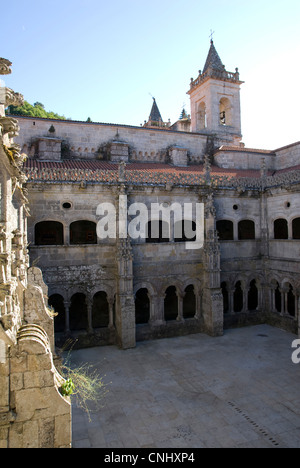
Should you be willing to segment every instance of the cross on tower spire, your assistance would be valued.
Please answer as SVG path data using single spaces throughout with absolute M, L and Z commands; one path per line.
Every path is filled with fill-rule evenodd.
M 210 30 L 211 33 L 209 37 L 210 37 L 211 41 L 212 44 L 213 41 L 213 34 L 216 32 L 211 30 L 213 29 Z

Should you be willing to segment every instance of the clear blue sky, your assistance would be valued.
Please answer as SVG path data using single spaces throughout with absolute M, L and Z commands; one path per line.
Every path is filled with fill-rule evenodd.
M 23 94 L 30 103 L 41 101 L 47 110 L 57 112 L 75 120 L 86 120 L 88 116 L 94 121 L 134 125 L 138 126 L 148 118 L 152 104 L 151 95 L 155 97 L 164 120 L 174 122 L 178 119 L 183 105 L 190 111 L 188 91 L 191 76 L 196 78 L 199 69 L 203 68 L 210 45 L 209 40 L 210 30 L 215 31 L 214 44 L 228 72 L 238 67 L 243 81 L 241 95 L 243 140 L 248 147 L 273 149 L 300 140 L 299 110 L 300 106 L 300 0 L 294 0 L 149 0 L 11 0 L 1 5 L 0 56 L 13 61 L 13 74 L 4 78 L 6 85 Z

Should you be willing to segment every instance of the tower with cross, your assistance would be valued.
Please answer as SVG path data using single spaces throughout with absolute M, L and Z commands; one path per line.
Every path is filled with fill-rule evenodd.
M 210 47 L 203 70 L 199 70 L 199 74 L 195 81 L 192 77 L 189 91 L 191 107 L 191 132 L 203 132 L 209 135 L 215 135 L 223 142 L 238 145 L 242 138 L 241 129 L 240 106 L 240 85 L 244 82 L 240 81 L 238 69 L 236 67 L 235 72 L 227 71 L 214 45 L 213 38 L 214 31 L 211 29 L 210 38 Z

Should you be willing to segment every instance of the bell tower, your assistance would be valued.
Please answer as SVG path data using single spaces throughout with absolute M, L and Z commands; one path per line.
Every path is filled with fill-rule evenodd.
M 241 129 L 240 102 L 240 85 L 244 82 L 240 81 L 238 69 L 237 67 L 234 72 L 228 72 L 222 62 L 218 54 L 214 45 L 213 40 L 211 40 L 209 52 L 204 67 L 203 71 L 199 70 L 199 74 L 197 79 L 191 79 L 189 94 L 191 105 L 191 131 L 205 133 L 209 135 L 213 134 L 228 144 L 239 145 L 242 138 Z

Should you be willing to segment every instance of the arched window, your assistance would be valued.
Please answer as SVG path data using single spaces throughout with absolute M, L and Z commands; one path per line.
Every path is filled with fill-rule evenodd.
M 89 244 L 97 244 L 96 223 L 89 221 L 75 221 L 70 226 L 70 245 Z
M 220 220 L 216 222 L 216 227 L 218 234 L 220 242 L 221 241 L 229 240 L 233 240 L 234 239 L 233 234 L 233 222 L 228 220 Z
M 176 320 L 178 315 L 178 299 L 177 295 L 176 288 L 175 286 L 172 286 L 168 287 L 165 294 L 164 305 L 164 312 L 165 320 L 167 321 L 172 320 Z
M 300 217 L 296 218 L 292 221 L 292 235 L 293 239 L 300 239 Z
M 82 293 L 77 293 L 72 296 L 71 301 L 69 313 L 70 325 L 70 330 L 86 330 L 88 327 L 88 318 L 87 313 L 86 296 Z
M 276 219 L 274 222 L 274 239 L 288 239 L 288 224 L 286 219 L 285 219 L 279 218 L 281 219 Z
M 251 220 L 243 220 L 238 223 L 238 239 L 241 240 L 251 240 L 255 239 L 255 223 Z
M 239 281 L 235 284 L 234 297 L 234 312 L 241 312 L 243 309 L 243 292 L 242 288 L 241 281 Z
M 169 224 L 166 222 L 155 220 L 154 220 L 147 223 L 148 231 L 148 237 L 146 238 L 146 242 L 149 243 L 154 243 L 169 242 L 170 238 L 169 232 L 170 232 L 169 228 Z
M 63 227 L 62 223 L 53 221 L 44 221 L 36 224 L 35 227 L 35 245 L 63 245 L 64 242 L 63 237 L 64 237 L 63 232 Z
M 229 296 L 227 288 L 227 286 L 226 282 L 222 282 L 221 285 L 222 292 L 223 298 L 223 313 L 225 314 L 229 312 Z
M 250 287 L 248 293 L 248 309 L 249 311 L 253 311 L 257 309 L 258 305 L 258 290 L 256 284 L 256 280 L 252 280 L 250 283 Z
M 197 118 L 197 130 L 201 130 L 207 127 L 206 116 L 206 107 L 204 102 L 201 102 L 198 107 Z
M 175 223 L 174 228 L 174 241 L 177 242 L 187 242 L 187 241 L 191 242 L 196 241 L 196 224 L 194 221 L 186 220 L 182 220 L 184 221 L 179 221 Z
M 232 125 L 231 106 L 230 100 L 227 98 L 223 98 L 225 97 L 221 98 L 219 105 L 220 125 Z
M 49 306 L 52 307 L 57 315 L 54 318 L 54 324 L 55 332 L 64 332 L 65 328 L 65 313 L 64 298 L 60 295 L 58 294 L 54 294 L 49 297 L 48 302 Z
M 195 316 L 196 310 L 196 298 L 195 294 L 194 287 L 193 285 L 190 285 L 185 288 L 185 295 L 183 299 L 183 318 L 187 319 L 188 318 L 192 318 Z
M 148 294 L 148 290 L 146 288 L 142 288 L 137 291 L 135 298 L 135 306 L 136 324 L 145 324 L 149 322 L 150 318 L 150 303 Z
M 104 328 L 108 327 L 109 323 L 109 307 L 107 299 L 107 293 L 102 291 L 95 293 L 93 298 L 92 311 L 92 328 Z

